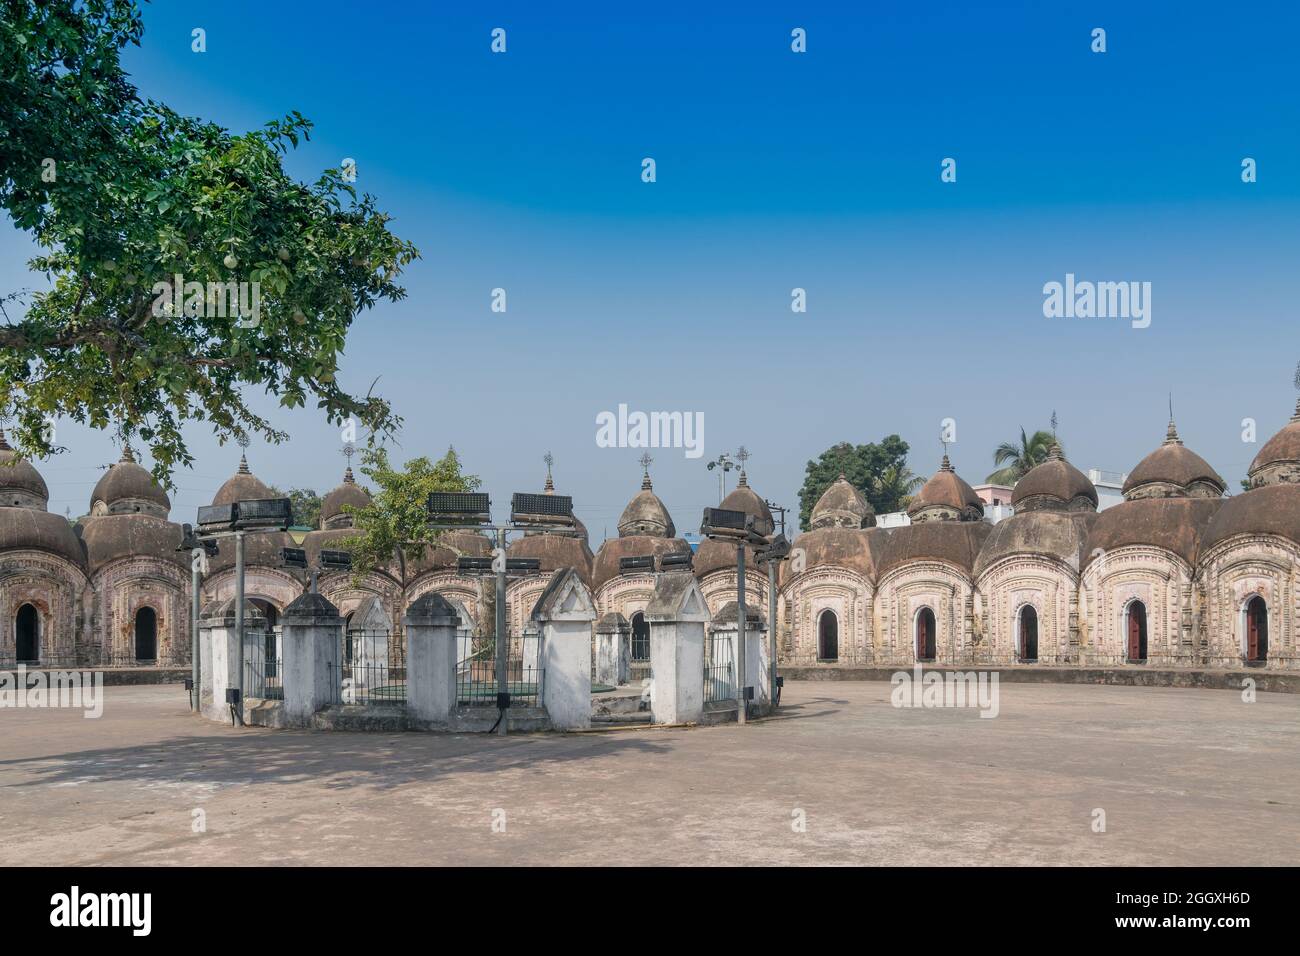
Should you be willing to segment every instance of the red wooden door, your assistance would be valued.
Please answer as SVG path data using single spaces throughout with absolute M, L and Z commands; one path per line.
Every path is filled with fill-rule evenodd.
M 1256 661 L 1259 656 L 1259 639 L 1258 616 L 1256 603 L 1253 599 L 1247 608 L 1247 660 Z
M 930 623 L 931 617 L 927 609 L 923 609 L 918 616 L 917 635 L 917 644 L 916 655 L 918 659 L 925 660 L 931 659 L 934 655 L 931 651 L 931 644 Z

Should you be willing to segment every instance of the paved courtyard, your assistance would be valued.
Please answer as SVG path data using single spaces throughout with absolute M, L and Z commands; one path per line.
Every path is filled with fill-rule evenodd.
M 885 683 L 809 682 L 788 685 L 781 716 L 745 727 L 498 737 L 234 730 L 190 716 L 184 691 L 175 686 L 110 688 L 102 719 L 84 720 L 77 711 L 0 710 L 0 864 L 795 864 L 1300 864 L 1300 696 L 1264 693 L 1251 705 L 1230 691 L 1004 683 L 996 720 L 969 710 L 894 709 Z M 1096 808 L 1105 810 L 1106 833 L 1092 832 Z M 204 810 L 206 833 L 193 833 L 194 810 Z

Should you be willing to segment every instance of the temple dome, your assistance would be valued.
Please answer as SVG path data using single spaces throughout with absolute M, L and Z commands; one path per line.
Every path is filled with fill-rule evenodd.
M 983 502 L 968 483 L 958 476 L 945 453 L 939 469 L 933 477 L 927 481 L 908 506 L 907 512 L 914 524 L 935 520 L 956 520 L 969 521 L 983 519 Z
M 66 518 L 41 509 L 9 506 L 0 508 L 0 553 L 29 549 L 51 553 L 67 560 L 84 571 L 86 567 L 86 553 L 81 541 Z
M 986 521 L 946 521 L 938 520 L 918 523 L 869 533 L 885 535 L 876 560 L 878 578 L 882 579 L 894 569 L 915 561 L 938 561 L 954 565 L 966 574 L 971 574 L 984 543 L 993 527 Z
M 620 537 L 637 536 L 645 535 L 672 539 L 676 536 L 676 529 L 671 517 L 666 508 L 654 491 L 647 471 L 644 475 L 641 489 L 629 502 L 622 513 L 617 526 Z
M 1226 491 L 1226 483 L 1203 458 L 1186 448 L 1178 436 L 1174 422 L 1170 420 L 1164 443 L 1143 459 L 1130 473 L 1123 486 L 1123 493 L 1126 499 L 1189 497 L 1218 498 Z
M 773 533 L 775 525 L 771 511 L 763 499 L 755 493 L 748 484 L 745 472 L 741 470 L 738 486 L 725 496 L 719 507 L 725 510 L 741 511 L 755 517 L 755 532 L 767 537 Z
M 1248 477 L 1252 488 L 1283 483 L 1300 484 L 1300 401 L 1298 401 L 1295 412 L 1288 423 L 1264 444 L 1253 460 L 1248 472 Z
M 1228 500 L 1220 498 L 1194 497 L 1190 498 L 1146 498 L 1127 501 L 1101 511 L 1092 525 L 1086 545 L 1084 562 L 1086 566 L 1107 552 L 1128 546 L 1156 547 L 1173 553 L 1192 566 L 1198 559 L 1204 534 L 1214 518 Z
M 49 494 L 47 485 L 37 469 L 29 462 L 19 457 L 17 452 L 13 450 L 0 429 L 0 507 L 16 507 L 44 511 L 48 502 Z
M 80 537 L 85 546 L 88 568 L 92 575 L 113 561 L 141 557 L 156 558 L 188 569 L 190 553 L 176 550 L 182 539 L 182 530 L 180 526 L 154 515 L 142 513 L 119 513 L 93 516 L 79 525 Z
M 666 554 L 685 554 L 690 552 L 690 544 L 683 539 L 645 534 L 606 539 L 598 550 L 593 563 L 592 588 L 597 589 L 620 574 L 619 560 L 626 557 L 642 557 L 653 556 L 657 559 Z
M 875 514 L 871 505 L 856 487 L 842 473 L 822 494 L 812 509 L 810 517 L 810 529 L 835 528 L 857 529 L 874 526 Z
M 1280 483 L 1256 488 L 1223 501 L 1202 537 L 1199 554 L 1203 555 L 1216 545 L 1237 535 L 1275 535 L 1300 545 L 1300 484 Z
M 1019 513 L 997 523 L 983 544 L 973 570 L 975 577 L 979 576 L 1005 558 L 1020 555 L 1039 556 L 1059 560 L 1078 573 L 1084 563 L 1085 547 L 1091 522 L 1097 518 L 1094 513 L 1040 510 Z
M 1053 443 L 1046 460 L 1033 468 L 1017 482 L 1013 490 L 1011 504 L 1017 513 L 1039 510 L 1076 511 L 1095 511 L 1098 503 L 1097 491 L 1091 481 L 1065 459 L 1059 444 Z
M 271 489 L 251 473 L 245 456 L 241 454 L 239 470 L 220 487 L 212 501 L 212 505 L 225 505 L 244 500 L 253 500 L 273 497 Z
M 804 551 L 804 573 L 823 567 L 843 568 L 855 572 L 873 583 L 876 579 L 877 560 L 885 545 L 887 533 L 882 529 L 861 529 L 829 525 L 815 528 L 796 537 L 792 547 Z M 781 562 L 782 586 L 796 575 L 790 561 Z
M 372 500 L 369 494 L 356 483 L 350 465 L 346 470 L 341 484 L 327 494 L 322 501 L 319 518 L 320 529 L 325 530 L 353 527 L 353 516 L 342 509 L 346 505 L 356 508 L 363 508 L 371 504 Z
M 95 486 L 90 501 L 90 512 L 92 516 L 142 513 L 165 519 L 170 512 L 171 504 L 169 497 L 148 471 L 136 462 L 130 450 L 126 447 L 119 462 L 111 465 Z

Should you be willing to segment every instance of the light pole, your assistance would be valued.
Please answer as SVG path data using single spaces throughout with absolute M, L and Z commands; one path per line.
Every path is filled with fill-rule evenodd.
M 200 540 L 194 533 L 191 525 L 182 525 L 182 542 L 175 548 L 179 552 L 189 552 L 191 559 L 191 633 L 192 659 L 190 687 L 192 693 L 191 704 L 192 710 L 199 711 L 201 704 L 201 674 L 199 632 L 199 622 L 201 611 L 201 588 L 202 576 L 207 570 L 207 559 L 218 554 L 218 544 L 212 540 Z
M 508 674 L 509 639 L 506 630 L 506 597 L 508 565 L 532 567 L 530 559 L 506 559 L 507 532 L 572 532 L 575 526 L 570 495 L 515 493 L 512 497 L 510 522 L 504 525 L 491 524 L 489 495 L 482 493 L 434 492 L 429 495 L 427 506 L 431 530 L 469 530 L 477 532 L 493 532 L 496 544 L 490 568 L 495 577 L 495 677 L 497 686 L 498 734 L 506 736 L 510 701 Z
M 721 453 L 717 459 L 707 463 L 708 470 L 719 469 L 719 505 L 725 496 L 725 473 L 735 467 L 735 463 L 727 453 Z
M 700 531 L 705 537 L 716 540 L 729 540 L 735 542 L 737 549 L 737 607 L 738 623 L 737 672 L 738 724 L 745 724 L 749 688 L 745 685 L 746 673 L 745 665 L 747 636 L 747 617 L 745 597 L 745 545 L 767 544 L 769 540 L 755 530 L 755 520 L 753 516 L 742 511 L 706 507 Z

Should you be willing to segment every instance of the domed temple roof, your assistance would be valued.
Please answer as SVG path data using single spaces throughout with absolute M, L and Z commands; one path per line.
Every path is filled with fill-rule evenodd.
M 1234 536 L 1244 534 L 1277 535 L 1300 545 L 1300 484 L 1278 483 L 1256 488 L 1223 501 L 1204 532 L 1198 555 L 1203 555 L 1216 545 Z
M 1017 513 L 1039 510 L 1095 511 L 1098 503 L 1097 492 L 1091 480 L 1066 460 L 1059 445 L 1054 442 L 1045 461 L 1033 468 L 1017 482 L 1013 490 L 1011 504 Z
M 968 575 L 972 572 L 984 542 L 992 530 L 992 525 L 981 520 L 971 521 L 929 521 L 885 530 L 883 547 L 877 560 L 878 578 L 883 578 L 892 570 L 911 561 L 922 560 L 940 561 L 952 564 Z
M 367 506 L 373 501 L 368 493 L 356 484 L 350 465 L 346 470 L 341 484 L 326 494 L 322 502 L 319 518 L 320 529 L 349 528 L 353 527 L 353 516 L 342 509 L 346 505 L 361 509 Z
M 997 523 L 983 545 L 974 567 L 976 578 L 1002 559 L 1016 555 L 1032 555 L 1054 558 L 1061 561 L 1077 572 L 1082 568 L 1090 525 L 1098 517 L 1090 512 L 1073 512 L 1040 510 L 1016 514 Z
M 690 544 L 683 539 L 644 535 L 635 535 L 606 539 L 599 549 L 594 560 L 592 576 L 592 588 L 597 589 L 620 574 L 619 563 L 621 558 L 653 556 L 657 558 L 665 554 L 690 552 Z
M 856 487 L 841 473 L 837 479 L 828 486 L 812 509 L 810 516 L 810 529 L 833 528 L 858 529 L 875 525 L 875 512 L 871 505 Z
M 797 536 L 791 547 L 804 550 L 805 572 L 820 567 L 839 567 L 854 571 L 873 583 L 876 579 L 877 562 L 884 550 L 888 532 L 882 529 L 859 529 L 831 526 L 823 526 Z M 781 563 L 782 585 L 796 575 L 789 560 Z
M 967 521 L 980 520 L 983 515 L 983 502 L 967 482 L 958 476 L 952 466 L 946 453 L 938 471 L 925 484 L 907 507 L 907 513 L 914 523 L 923 523 L 934 520 L 956 520 Z
M 39 499 L 40 510 L 44 509 L 49 497 L 48 487 L 40 474 L 32 464 L 19 456 L 8 443 L 2 430 L 0 430 L 0 507 L 32 507 L 35 503 L 30 498 Z M 15 492 L 18 494 L 5 497 L 7 492 Z
M 676 537 L 676 529 L 671 517 L 663 503 L 653 491 L 647 465 L 643 475 L 641 489 L 629 502 L 622 513 L 617 526 L 620 537 L 649 535 L 670 539 Z
M 90 515 L 146 513 L 159 518 L 166 518 L 171 508 L 170 499 L 162 487 L 157 484 L 150 472 L 137 464 L 128 446 L 123 451 L 121 459 L 110 467 L 95 485 L 90 502 Z
M 748 484 L 746 473 L 743 468 L 740 473 L 738 486 L 725 496 L 719 507 L 725 510 L 741 511 L 755 517 L 755 532 L 764 536 L 771 535 L 775 527 L 772 514 L 766 503 Z
M 1226 483 L 1203 458 L 1186 448 L 1177 433 L 1175 424 L 1171 419 L 1164 443 L 1142 460 L 1130 473 L 1123 486 L 1123 494 L 1128 499 L 1164 497 L 1221 497 L 1226 489 Z
M 182 530 L 179 525 L 149 514 L 125 513 L 92 516 L 79 525 L 80 536 L 85 546 L 89 570 L 92 574 L 116 560 L 143 556 L 160 559 L 188 569 L 190 553 L 176 550 L 182 539 Z
M 48 552 L 60 556 L 83 570 L 87 567 L 86 553 L 81 541 L 65 517 L 31 507 L 0 507 L 0 552 L 29 549 Z
M 241 455 L 238 471 L 220 487 L 212 501 L 212 505 L 223 505 L 245 500 L 263 499 L 272 497 L 272 491 L 250 472 L 245 455 Z
M 1132 545 L 1156 547 L 1174 553 L 1189 564 L 1195 564 L 1201 549 L 1201 543 L 1206 530 L 1227 500 L 1219 498 L 1180 498 L 1137 499 L 1121 503 L 1100 512 L 1093 523 L 1085 546 L 1084 561 L 1085 568 L 1105 552 Z
M 1253 488 L 1282 483 L 1300 483 L 1300 401 L 1298 399 L 1295 412 L 1288 423 L 1264 444 L 1253 460 L 1248 472 L 1248 477 Z

